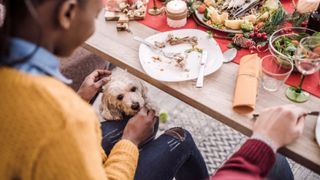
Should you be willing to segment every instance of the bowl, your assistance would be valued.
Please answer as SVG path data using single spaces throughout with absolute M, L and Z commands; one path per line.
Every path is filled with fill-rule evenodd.
M 270 36 L 269 41 L 269 50 L 271 54 L 277 57 L 279 61 L 279 63 L 287 63 L 287 61 L 280 61 L 283 60 L 290 60 L 294 65 L 294 57 L 295 49 L 299 44 L 300 41 L 303 37 L 310 36 L 317 31 L 314 31 L 314 30 L 302 27 L 286 27 L 276 31 Z M 290 47 L 284 46 L 288 41 L 288 39 L 295 40 L 296 45 L 295 47 L 291 46 Z M 289 63 L 288 66 L 290 66 Z

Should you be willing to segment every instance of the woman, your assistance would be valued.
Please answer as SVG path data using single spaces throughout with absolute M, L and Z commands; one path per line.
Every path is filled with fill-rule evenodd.
M 130 119 L 123 132 L 121 140 L 116 143 L 107 157 L 101 148 L 101 135 L 98 121 L 94 112 L 87 103 L 107 80 L 111 72 L 100 70 L 94 72 L 86 78 L 78 93 L 83 100 L 63 83 L 71 83 L 58 70 L 59 63 L 55 56 L 68 56 L 94 32 L 94 20 L 101 8 L 100 0 L 5 0 L 6 16 L 4 25 L 1 29 L 0 50 L 0 100 L 0 117 L 1 121 L 0 132 L 0 179 L 134 179 L 173 179 L 206 179 L 208 175 L 205 164 L 189 133 L 180 128 L 170 129 L 156 140 L 149 143 L 139 152 L 137 146 L 152 135 L 155 121 L 154 112 L 143 108 L 136 116 Z

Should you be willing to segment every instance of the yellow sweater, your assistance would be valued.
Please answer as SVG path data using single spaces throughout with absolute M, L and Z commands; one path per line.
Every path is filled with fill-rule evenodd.
M 100 145 L 101 139 L 101 134 L 98 120 L 94 112 L 87 103 L 82 100 L 69 88 L 60 82 L 52 78 L 44 76 L 36 76 L 25 74 L 13 69 L 5 68 L 0 68 L 0 180 L 12 179 L 35 180 L 62 180 L 117 179 L 133 179 L 138 159 L 138 150 L 136 146 L 129 141 L 123 140 L 119 141 L 114 147 L 108 158 L 105 155 Z

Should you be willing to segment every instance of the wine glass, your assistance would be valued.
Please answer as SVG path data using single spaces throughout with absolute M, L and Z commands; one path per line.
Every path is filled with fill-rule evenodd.
M 289 87 L 286 91 L 286 96 L 291 100 L 295 102 L 301 103 L 306 101 L 309 99 L 310 95 L 309 93 L 302 90 L 302 85 L 304 81 L 306 75 L 309 75 L 314 73 L 318 71 L 320 67 L 320 37 L 313 36 L 309 36 L 302 39 L 299 44 L 295 52 L 294 58 L 295 64 L 296 67 L 301 74 L 301 79 L 299 84 L 298 87 Z
M 158 8 L 156 4 L 156 0 L 153 0 L 153 7 L 148 10 L 148 13 L 151 15 L 155 16 L 160 14 L 161 13 L 161 9 Z

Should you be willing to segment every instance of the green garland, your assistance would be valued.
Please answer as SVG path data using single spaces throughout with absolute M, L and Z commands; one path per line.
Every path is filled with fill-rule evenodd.
M 287 16 L 287 14 L 283 7 L 280 4 L 279 8 L 272 13 L 271 16 L 260 31 L 262 32 L 266 32 L 267 34 L 271 34 L 277 29 L 278 25 L 279 25 L 284 21 Z

